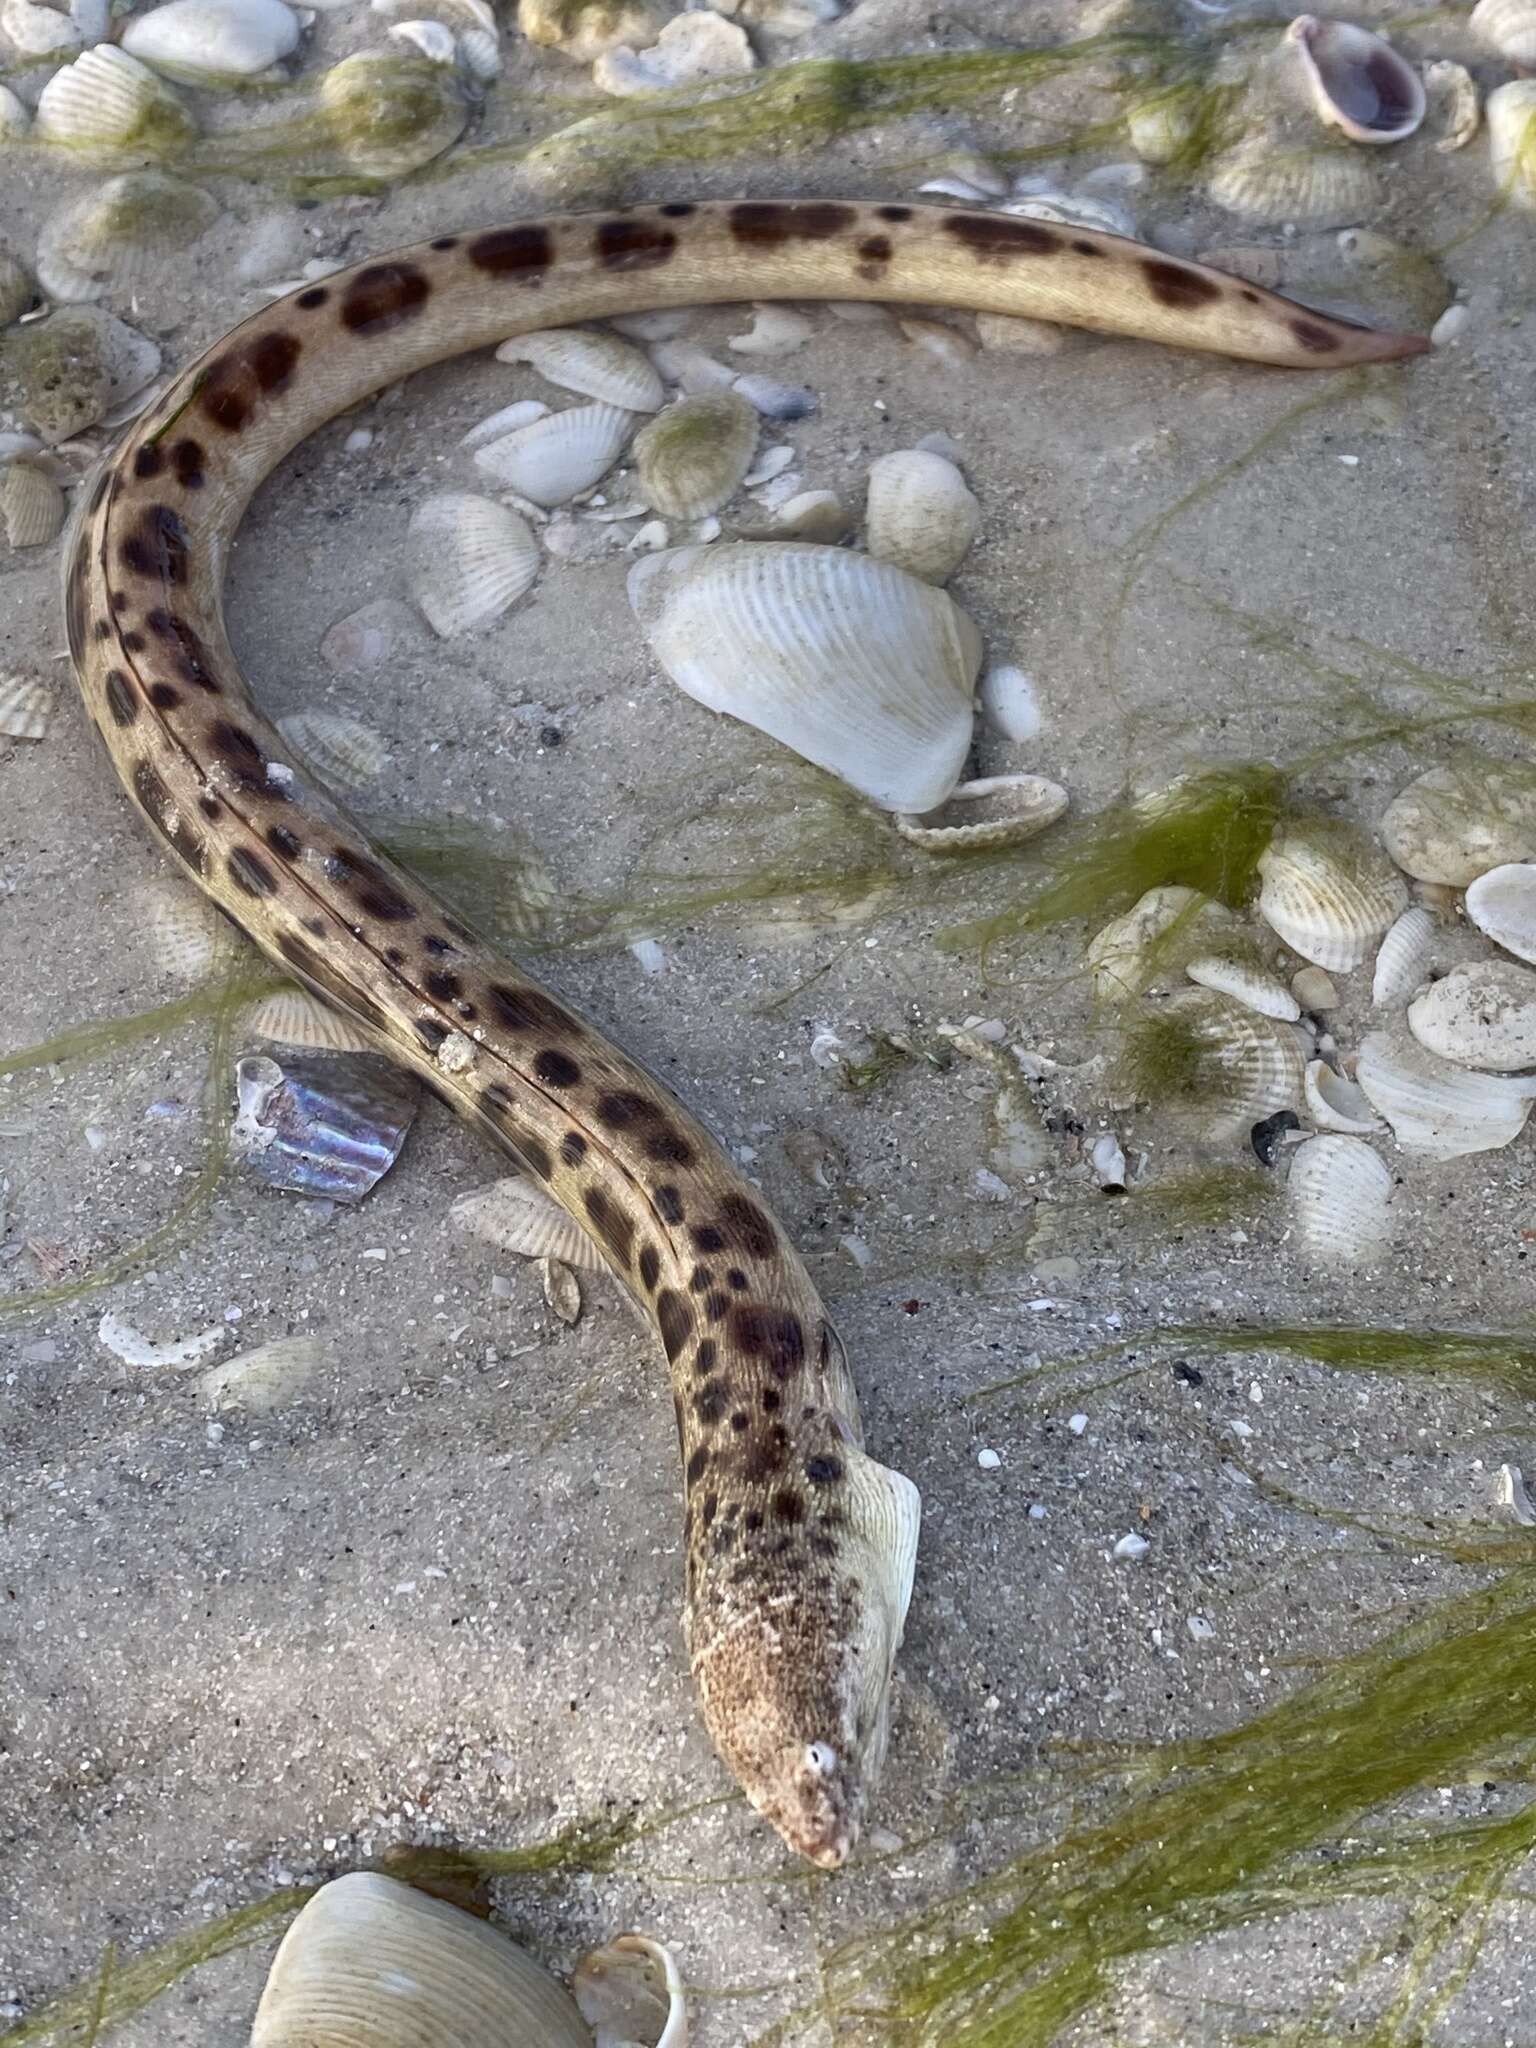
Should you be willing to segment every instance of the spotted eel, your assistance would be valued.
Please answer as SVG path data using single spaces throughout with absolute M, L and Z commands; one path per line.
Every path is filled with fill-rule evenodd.
M 173 381 L 106 463 L 78 511 L 66 556 L 68 642 L 88 710 L 137 809 L 187 873 L 275 961 L 425 1079 L 569 1211 L 655 1327 L 670 1368 L 686 1484 L 686 1634 L 703 1719 L 720 1754 L 754 1805 L 797 1853 L 832 1869 L 851 1853 L 886 1744 L 889 1683 L 912 1585 L 920 1505 L 913 1483 L 867 1456 L 845 1355 L 803 1264 L 758 1192 L 666 1087 L 384 855 L 256 709 L 225 637 L 220 590 L 233 535 L 255 489 L 297 442 L 369 394 L 437 360 L 540 328 L 672 305 L 747 299 L 895 300 L 1038 318 L 1300 369 L 1392 360 L 1426 344 L 1323 316 L 1238 279 L 1110 235 L 984 211 L 820 200 L 663 204 L 467 231 L 371 259 L 291 294 L 247 320 Z

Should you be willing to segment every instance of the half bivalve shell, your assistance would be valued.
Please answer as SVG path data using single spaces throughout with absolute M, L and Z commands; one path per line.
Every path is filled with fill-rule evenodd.
M 1285 943 L 1303 958 L 1331 972 L 1347 971 L 1359 965 L 1406 905 L 1407 892 L 1402 882 L 1368 842 L 1335 828 L 1319 834 L 1299 829 L 1279 833 L 1257 863 L 1262 882 L 1258 912 Z
M 1463 889 L 1489 869 L 1505 863 L 1536 860 L 1536 769 L 1482 757 L 1460 765 L 1440 765 L 1416 777 L 1389 803 L 1378 828 L 1383 843 L 1394 862 L 1415 879 Z
M 411 546 L 410 578 L 412 594 L 434 632 L 444 639 L 472 630 L 497 618 L 528 591 L 538 574 L 541 553 L 529 525 L 520 515 L 490 499 L 467 493 L 445 493 L 425 501 L 412 516 L 409 531 Z
M 1536 863 L 1508 863 L 1491 869 L 1473 881 L 1466 891 L 1466 913 L 1471 922 L 1493 942 L 1522 960 L 1536 963 Z
M 1301 1098 L 1304 1067 L 1295 1036 L 1283 1025 L 1222 996 L 1202 990 L 1189 990 L 1171 998 L 1163 1007 L 1161 1016 L 1178 1018 L 1188 1029 L 1198 1055 L 1179 1100 L 1151 1103 L 1153 1115 L 1163 1115 L 1191 1135 L 1212 1143 L 1237 1137 L 1282 1109 L 1294 1109 Z
M 545 1191 L 523 1177 L 510 1176 L 458 1198 L 449 1210 L 451 1223 L 517 1257 L 531 1259 L 554 1258 L 576 1268 L 593 1272 L 605 1271 L 605 1265 L 588 1233 Z
M 377 778 L 388 763 L 388 748 L 382 736 L 360 722 L 339 714 L 316 711 L 295 713 L 277 721 L 279 731 L 308 759 L 323 782 L 356 791 Z
M 1046 778 L 1025 774 L 976 779 L 956 786 L 943 805 L 923 817 L 898 814 L 895 823 L 903 838 L 929 852 L 951 854 L 984 852 L 1022 844 L 1038 836 L 1065 813 L 1069 803 L 1068 791 Z
M 123 30 L 120 46 L 141 61 L 174 78 L 200 86 L 257 78 L 297 48 L 301 30 L 298 15 L 281 0 L 173 0 L 131 18 Z
M 1490 164 L 1497 191 L 1513 205 L 1525 211 L 1536 210 L 1536 79 L 1522 78 L 1501 85 L 1490 94 L 1483 110 L 1488 132 Z
M 1245 1007 L 1279 1021 L 1296 1022 L 1301 1016 L 1300 1005 L 1293 993 L 1278 976 L 1244 958 L 1222 953 L 1203 953 L 1187 963 L 1185 970 L 1190 980 L 1203 987 L 1228 996 Z
M 528 364 L 542 377 L 561 388 L 632 412 L 653 413 L 662 406 L 665 394 L 661 377 L 647 357 L 630 343 L 614 335 L 585 327 L 541 330 L 505 341 L 496 351 L 497 361 Z
M 1501 1148 L 1518 1137 L 1526 1122 L 1536 1090 L 1536 1079 L 1471 1072 L 1439 1059 L 1405 1033 L 1368 1033 L 1359 1050 L 1356 1077 L 1369 1100 L 1390 1126 L 1401 1147 L 1440 1161 Z
M 683 521 L 700 519 L 722 507 L 740 486 L 750 469 L 759 433 L 758 415 L 750 403 L 734 391 L 720 390 L 681 399 L 646 424 L 635 438 L 634 453 L 641 496 L 662 518 Z
M 324 1360 L 324 1350 L 318 1338 L 294 1335 L 256 1347 L 207 1370 L 199 1376 L 198 1386 L 204 1401 L 216 1411 L 233 1411 L 256 1415 L 272 1414 L 299 1396 Z
M 1377 1007 L 1395 1006 L 1407 1002 L 1422 983 L 1428 971 L 1437 925 L 1434 915 L 1422 904 L 1411 905 L 1395 920 L 1381 941 L 1373 973 L 1372 1002 Z
M 200 189 L 159 171 L 136 171 L 115 176 L 63 209 L 46 223 L 38 243 L 37 276 L 53 299 L 66 302 L 89 301 L 109 291 L 132 291 L 168 253 L 192 244 L 212 223 L 220 211 L 215 201 Z
M 596 485 L 619 458 L 635 429 L 636 413 L 607 403 L 593 403 L 544 416 L 474 450 L 475 467 L 499 485 L 544 508 L 558 506 Z
M 873 558 L 889 561 L 928 582 L 943 584 L 955 572 L 973 542 L 981 522 L 981 508 L 957 466 L 938 453 L 916 448 L 893 451 L 879 458 L 870 466 L 866 514 L 866 547 Z
M 976 628 L 946 594 L 895 568 L 836 548 L 805 543 L 735 543 L 667 551 L 639 559 L 629 573 L 629 595 L 656 658 L 684 692 L 709 708 L 741 719 L 846 781 L 883 808 L 920 816 L 936 808 L 955 788 L 971 739 L 973 689 L 982 650 Z
M 627 1933 L 583 1957 L 572 1976 L 572 1992 L 578 2007 L 594 2033 L 595 2048 L 687 2048 L 686 2012 L 681 1977 L 670 1951 L 645 1936 Z
M 32 138 L 66 149 L 91 162 L 114 168 L 153 163 L 181 155 L 197 137 L 196 123 L 173 91 L 145 65 L 116 45 L 100 44 L 82 52 L 74 62 L 52 74 L 38 100 Z
M 1166 992 L 1182 979 L 1187 960 L 1212 952 L 1215 943 L 1232 930 L 1234 921 L 1224 906 L 1192 889 L 1170 883 L 1147 892 L 1132 908 L 1106 925 L 1089 940 L 1085 953 L 1097 1002 L 1108 1004 L 1122 1003 L 1145 993 Z
M 343 59 L 324 75 L 316 96 L 330 141 L 345 163 L 361 175 L 379 179 L 402 178 L 446 151 L 460 137 L 468 118 L 468 108 L 452 72 L 419 56 L 390 51 L 362 51 Z
M 343 1014 L 324 1005 L 302 988 L 289 985 L 277 990 L 254 1005 L 248 1019 L 248 1028 L 257 1035 L 282 1044 L 325 1051 L 373 1053 L 377 1042 Z
M 1536 1069 L 1536 974 L 1509 961 L 1486 960 L 1456 968 L 1425 991 L 1408 1007 L 1408 1025 L 1415 1038 L 1431 1052 L 1458 1065 L 1485 1072 L 1504 1073 Z
M 1314 108 L 1325 123 L 1338 129 L 1355 142 L 1381 145 L 1404 140 L 1420 127 L 1426 110 L 1426 92 L 1418 73 L 1384 38 L 1351 23 L 1304 15 L 1292 21 L 1286 37 L 1296 50 Z
M 0 737 L 37 740 L 44 736 L 53 711 L 53 695 L 45 684 L 23 677 L 0 677 Z
M 1368 161 L 1345 146 L 1282 147 L 1265 134 L 1244 143 L 1215 163 L 1206 190 L 1214 203 L 1253 222 L 1345 225 L 1369 216 L 1379 199 L 1376 175 Z
M 0 471 L 0 525 L 11 548 L 19 549 L 45 545 L 56 538 L 64 523 L 65 502 L 62 490 L 52 477 L 32 463 L 16 460 Z
M 1477 0 L 1467 23 L 1474 34 L 1512 63 L 1529 68 L 1536 68 L 1536 0 Z
M 1322 1131 L 1361 1135 L 1380 1131 L 1382 1125 L 1364 1092 L 1356 1083 L 1319 1058 L 1307 1063 L 1304 1079 L 1305 1107 L 1310 1120 Z
M 1391 1170 L 1360 1137 L 1345 1135 L 1323 1135 L 1310 1138 L 1297 1148 L 1291 1158 L 1287 1195 L 1296 1235 L 1302 1251 L 1317 1263 L 1344 1268 L 1361 1268 L 1384 1254 L 1391 1240 L 1390 1202 L 1394 1184 Z

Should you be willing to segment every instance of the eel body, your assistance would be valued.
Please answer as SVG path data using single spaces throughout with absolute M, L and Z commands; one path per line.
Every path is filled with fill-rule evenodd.
M 702 1715 L 719 1752 L 755 1806 L 799 1854 L 833 1868 L 850 1853 L 885 1746 L 889 1681 L 909 1598 L 917 1539 L 917 1488 L 864 1452 L 853 1381 L 814 1285 L 762 1196 L 666 1087 L 383 854 L 254 706 L 223 629 L 220 588 L 238 520 L 261 482 L 294 446 L 341 410 L 434 361 L 533 330 L 667 305 L 753 299 L 894 300 L 1029 316 L 1287 367 L 1336 367 L 1415 354 L 1426 344 L 1326 317 L 1239 280 L 1120 238 L 970 209 L 816 201 L 663 204 L 457 233 L 366 261 L 280 300 L 247 320 L 177 378 L 109 458 L 77 513 L 65 563 L 68 642 L 87 707 L 135 806 L 181 867 L 272 959 L 427 1081 L 574 1215 L 654 1327 L 671 1369 L 686 1487 L 686 1631 Z

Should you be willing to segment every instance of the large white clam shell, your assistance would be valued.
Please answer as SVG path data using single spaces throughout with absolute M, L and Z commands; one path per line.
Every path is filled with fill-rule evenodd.
M 1223 937 L 1231 935 L 1235 921 L 1222 905 L 1183 885 L 1169 884 L 1149 890 L 1132 908 L 1106 925 L 1089 940 L 1084 954 L 1098 1002 L 1109 1004 L 1124 1002 L 1142 994 L 1170 989 L 1182 978 L 1187 960 L 1211 952 Z
M 1477 0 L 1467 24 L 1475 34 L 1513 63 L 1526 67 L 1536 67 L 1536 0 Z
M 843 779 L 885 809 L 918 814 L 933 810 L 954 789 L 972 737 L 972 693 L 982 651 L 976 627 L 946 594 L 899 570 L 833 547 L 804 543 L 736 543 L 673 550 L 641 558 L 629 572 L 629 595 L 653 651 L 674 682 L 698 702 L 741 719 Z
M 52 299 L 65 302 L 87 301 L 110 291 L 132 291 L 167 252 L 187 246 L 205 232 L 218 215 L 218 204 L 202 189 L 159 171 L 145 170 L 116 175 L 50 217 L 39 237 L 37 275 Z
M 1416 70 L 1382 37 L 1351 23 L 1303 15 L 1291 22 L 1286 38 L 1295 47 L 1313 105 L 1322 120 L 1361 144 L 1388 144 L 1410 137 L 1423 122 L 1426 106 L 1425 88 Z
M 517 513 L 491 499 L 467 493 L 445 493 L 424 501 L 412 516 L 409 531 L 411 547 L 410 575 L 412 594 L 434 632 L 444 638 L 467 632 L 500 616 L 530 588 L 537 574 L 541 555 L 528 523 Z
M 281 0 L 169 0 L 167 4 L 133 16 L 122 31 L 121 47 L 166 75 L 200 85 L 259 77 L 297 47 L 301 30 L 298 16 Z
M 1500 865 L 1479 876 L 1466 889 L 1466 909 L 1469 920 L 1493 942 L 1523 960 L 1536 963 L 1536 863 L 1518 862 Z
M 1489 959 L 1456 968 L 1417 997 L 1408 1010 L 1408 1026 L 1417 1040 L 1431 1052 L 1464 1067 L 1487 1072 L 1503 1073 L 1536 1069 L 1536 974 L 1509 961 Z
M 1323 1135 L 1307 1139 L 1291 1156 L 1287 1195 L 1299 1247 L 1317 1263 L 1346 1268 L 1360 1268 L 1385 1253 L 1391 1237 L 1389 1206 L 1393 1188 L 1393 1174 L 1370 1146 L 1357 1136 Z
M 495 352 L 498 361 L 528 364 L 549 382 L 567 390 L 632 412 L 655 413 L 663 404 L 664 388 L 660 375 L 646 356 L 629 342 L 613 334 L 583 327 L 544 330 L 515 337 L 501 344 Z
M 1484 758 L 1462 765 L 1442 765 L 1426 771 L 1404 787 L 1383 812 L 1379 827 L 1380 838 L 1394 862 L 1414 879 L 1464 888 L 1493 866 L 1536 859 L 1536 768 Z
M 1068 791 L 1046 778 L 1025 773 L 977 779 L 957 785 L 943 804 L 923 818 L 898 813 L 896 827 L 906 840 L 932 853 L 974 853 L 1023 844 L 1037 836 L 1063 815 L 1069 804 Z
M 250 2048 L 426 2048 L 591 2048 L 593 2039 L 573 2000 L 549 1974 L 483 1921 L 382 1874 L 358 1871 L 320 1888 L 289 1928 L 274 1960 L 252 2028 Z
M 636 413 L 607 403 L 594 403 L 548 414 L 474 450 L 475 467 L 498 484 L 543 507 L 557 506 L 595 485 L 623 452 L 636 425 Z
M 196 126 L 189 112 L 153 71 L 116 45 L 102 43 L 82 52 L 76 60 L 53 74 L 39 95 L 32 138 L 69 150 L 91 162 L 113 167 L 156 163 L 182 154 L 196 137 Z
M 974 540 L 981 522 L 981 508 L 956 465 L 940 454 L 917 448 L 893 451 L 876 459 L 869 471 L 866 513 L 866 546 L 871 557 L 891 562 L 924 580 L 942 585 L 954 573 Z
M 1377 1007 L 1393 1006 L 1406 1002 L 1420 986 L 1428 970 L 1438 924 L 1432 912 L 1420 903 L 1406 909 L 1393 923 L 1381 941 L 1373 971 L 1372 1002 Z
M 1319 1058 L 1307 1063 L 1304 1080 L 1305 1107 L 1310 1120 L 1322 1131 L 1361 1135 L 1381 1130 L 1382 1124 L 1359 1085 Z
M 1257 863 L 1262 881 L 1258 912 L 1286 944 L 1305 959 L 1329 971 L 1346 971 L 1357 966 L 1406 905 L 1407 889 L 1371 843 L 1337 827 L 1320 830 L 1301 827 L 1280 831 Z
M 1477 1073 L 1455 1067 L 1425 1050 L 1408 1033 L 1368 1033 L 1358 1050 L 1357 1079 L 1366 1096 L 1391 1127 L 1400 1146 L 1440 1161 L 1504 1147 L 1521 1134 L 1536 1092 L 1536 1079 Z
M 734 391 L 722 389 L 680 399 L 642 427 L 635 440 L 634 453 L 640 492 L 646 503 L 665 519 L 688 521 L 704 518 L 726 503 L 743 482 L 750 468 L 759 433 L 759 419 L 752 405 Z

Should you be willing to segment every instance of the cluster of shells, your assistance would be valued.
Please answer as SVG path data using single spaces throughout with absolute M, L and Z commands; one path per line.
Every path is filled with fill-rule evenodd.
M 1536 1096 L 1536 976 L 1525 963 L 1536 963 L 1536 769 L 1486 761 L 1428 769 L 1393 798 L 1379 824 L 1380 843 L 1331 821 L 1292 821 L 1278 829 L 1260 860 L 1256 911 L 1270 938 L 1258 939 L 1245 919 L 1185 887 L 1156 888 L 1091 939 L 1086 956 L 1096 998 L 1132 1030 L 1153 1015 L 1175 1019 L 1190 1072 L 1178 1102 L 1163 1106 L 1169 1121 L 1196 1142 L 1227 1144 L 1248 1134 L 1266 1165 L 1289 1150 L 1289 1199 L 1297 1243 L 1317 1263 L 1353 1267 L 1378 1259 L 1390 1244 L 1394 1172 L 1379 1148 L 1387 1136 L 1412 1160 L 1443 1161 L 1507 1146 L 1521 1134 Z M 1369 966 L 1371 1023 L 1351 1055 L 1339 1046 L 1331 1018 L 1347 999 L 1337 982 Z

